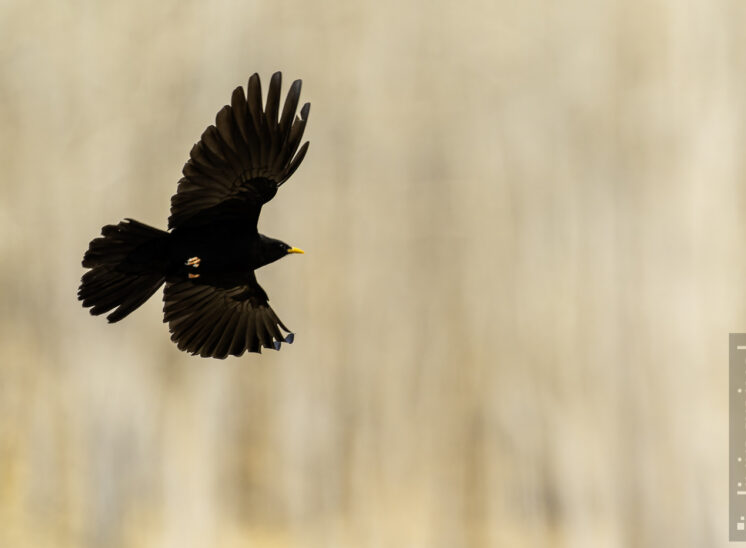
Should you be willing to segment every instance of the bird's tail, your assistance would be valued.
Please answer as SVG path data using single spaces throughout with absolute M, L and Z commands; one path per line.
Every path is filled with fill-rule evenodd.
M 78 292 L 78 299 L 82 301 L 83 307 L 91 307 L 90 314 L 99 315 L 116 309 L 106 317 L 110 323 L 121 320 L 145 302 L 165 282 L 165 269 L 164 264 L 168 233 L 131 219 L 127 219 L 116 225 L 107 225 L 102 228 L 102 237 L 92 240 L 82 262 L 83 267 L 92 269 L 83 276 Z

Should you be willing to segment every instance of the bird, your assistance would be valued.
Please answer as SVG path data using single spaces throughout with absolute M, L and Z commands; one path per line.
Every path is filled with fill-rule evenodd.
M 93 316 L 107 313 L 109 323 L 120 321 L 144 303 L 163 285 L 164 321 L 168 323 L 171 339 L 180 350 L 204 357 L 223 359 L 230 355 L 241 356 L 245 352 L 261 353 L 262 348 L 279 350 L 282 343 L 292 343 L 295 335 L 283 323 L 271 307 L 267 294 L 257 281 L 255 270 L 284 257 L 305 252 L 282 241 L 259 233 L 257 225 L 262 206 L 273 198 L 279 189 L 295 172 L 305 157 L 310 142 L 299 147 L 310 112 L 310 103 L 304 104 L 297 115 L 302 80 L 294 80 L 280 109 L 282 74 L 277 72 L 272 75 L 263 108 L 260 76 L 256 73 L 249 78 L 246 91 L 240 86 L 233 91 L 230 102 L 217 113 L 215 123 L 206 129 L 191 150 L 171 202 L 168 230 L 162 230 L 130 218 L 102 228 L 100 237 L 93 239 L 83 257 L 82 266 L 88 270 L 82 275 L 77 297 Z

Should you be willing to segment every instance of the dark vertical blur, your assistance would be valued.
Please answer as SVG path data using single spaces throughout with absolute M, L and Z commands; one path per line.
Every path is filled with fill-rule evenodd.
M 250 547 L 724 546 L 727 538 L 727 333 L 746 330 L 743 251 L 745 75 L 744 2 L 529 1 L 238 2 L 11 2 L 0 5 L 0 448 L 0 546 Z M 102 225 L 130 217 L 164 228 L 170 200 L 190 148 L 236 87 L 257 70 L 265 81 L 279 68 L 286 79 L 304 78 L 303 99 L 311 101 L 308 159 L 261 215 L 260 229 L 308 251 L 263 269 L 258 276 L 283 320 L 297 332 L 296 343 L 276 353 L 217 361 L 189 357 L 170 344 L 157 297 L 119 325 L 89 316 L 75 300 L 82 253 Z

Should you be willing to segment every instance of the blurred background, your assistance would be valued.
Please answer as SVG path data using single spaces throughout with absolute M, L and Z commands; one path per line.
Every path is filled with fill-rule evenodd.
M 344 2 L 51 1 L 0 2 L 0 547 L 598 547 L 725 546 L 727 542 L 727 333 L 746 330 L 744 235 L 746 116 L 746 5 L 743 1 L 412 1 Z M 89 315 L 76 300 L 82 254 L 103 225 L 131 217 L 162 228 L 190 148 L 237 86 L 259 71 L 265 87 L 273 71 L 304 80 L 302 100 L 312 102 L 306 162 L 263 212 L 259 230 L 307 250 L 257 273 L 277 313 L 298 335 L 283 351 L 217 361 L 179 353 L 162 321 L 160 294 L 119 325 Z

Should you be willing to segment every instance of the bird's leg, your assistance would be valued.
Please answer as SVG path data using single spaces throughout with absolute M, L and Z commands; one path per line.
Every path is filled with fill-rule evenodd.
M 198 268 L 200 266 L 201 260 L 197 255 L 188 259 L 185 263 L 185 265 L 190 266 L 194 268 Z M 195 274 L 190 272 L 187 277 L 190 279 L 199 278 L 201 274 Z

